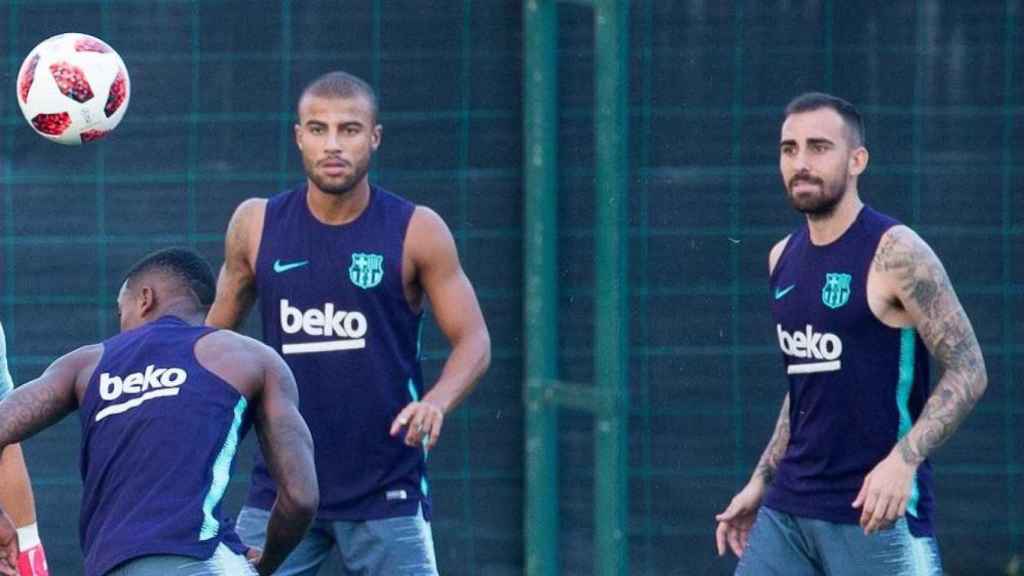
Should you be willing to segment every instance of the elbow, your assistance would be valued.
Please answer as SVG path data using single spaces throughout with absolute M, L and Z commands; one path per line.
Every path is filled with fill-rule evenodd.
M 308 524 L 312 522 L 316 515 L 319 505 L 318 486 L 314 475 L 309 481 L 300 482 L 286 488 L 284 486 L 277 497 L 282 510 L 295 524 Z

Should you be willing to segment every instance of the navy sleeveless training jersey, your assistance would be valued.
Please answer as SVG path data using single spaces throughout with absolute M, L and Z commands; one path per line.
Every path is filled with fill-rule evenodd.
M 416 514 L 419 504 L 429 519 L 429 502 L 424 450 L 406 446 L 401 438 L 388 435 L 392 421 L 406 404 L 423 394 L 419 357 L 420 313 L 414 313 L 406 301 L 401 275 L 404 237 L 415 205 L 373 185 L 368 205 L 356 219 L 345 225 L 327 225 L 317 220 L 308 208 L 305 184 L 268 199 L 256 268 L 256 281 L 265 342 L 281 354 L 295 375 L 300 397 L 300 411 L 312 432 L 320 495 L 319 519 L 355 521 Z M 248 504 L 266 509 L 272 505 L 276 492 L 263 461 L 257 458 Z
M 927 350 L 915 330 L 892 328 L 881 323 L 868 308 L 867 276 L 882 235 L 898 222 L 864 205 L 853 224 L 840 238 L 825 246 L 812 245 L 806 225 L 792 234 L 771 275 L 772 307 L 776 333 L 789 380 L 790 408 L 790 440 L 764 503 L 774 509 L 800 516 L 840 523 L 858 523 L 861 511 L 850 507 L 868 474 L 909 430 L 927 401 L 929 383 Z M 906 517 L 913 535 L 932 535 L 931 465 L 926 460 L 918 469 Z
M 195 341 L 215 329 L 190 325 L 173 316 L 166 316 L 103 342 L 103 356 L 92 375 L 79 410 L 82 430 L 81 467 L 83 486 L 80 526 L 86 576 L 101 576 L 125 561 L 146 555 L 169 554 L 207 559 L 222 542 L 237 553 L 245 552 L 230 522 L 220 515 L 220 502 L 228 483 L 236 447 L 248 429 L 247 401 L 236 389 L 200 365 L 194 355 Z

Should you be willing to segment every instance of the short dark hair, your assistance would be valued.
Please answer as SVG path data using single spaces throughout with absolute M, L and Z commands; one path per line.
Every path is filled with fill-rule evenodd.
M 154 272 L 162 273 L 179 282 L 183 288 L 188 288 L 197 297 L 199 305 L 206 307 L 212 305 L 216 290 L 214 275 L 208 262 L 196 252 L 183 248 L 167 248 L 150 253 L 137 262 L 125 275 L 124 282 L 131 286 L 132 282 L 145 275 Z
M 366 98 L 371 105 L 372 113 L 375 123 L 378 115 L 378 101 L 375 91 L 367 82 L 356 76 L 343 71 L 332 71 L 319 77 L 305 87 L 300 96 L 299 101 L 308 96 L 331 98 L 352 98 L 361 96 Z
M 852 137 L 850 141 L 855 146 L 861 146 L 866 144 L 866 133 L 861 115 L 854 105 L 843 99 L 823 92 L 809 92 L 800 95 L 791 100 L 785 108 L 785 117 L 798 113 L 814 111 L 823 108 L 830 108 L 839 114 Z

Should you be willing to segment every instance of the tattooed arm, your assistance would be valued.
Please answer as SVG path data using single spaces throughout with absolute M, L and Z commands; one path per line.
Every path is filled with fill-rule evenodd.
M 749 535 L 765 492 L 774 479 L 779 464 L 788 445 L 790 434 L 789 399 L 788 393 L 784 401 L 771 438 L 759 461 L 751 478 L 745 487 L 733 497 L 726 509 L 717 515 L 716 542 L 718 554 L 723 555 L 729 549 L 738 557 L 742 556 Z
M 927 244 L 908 228 L 898 225 L 884 235 L 876 252 L 872 272 L 878 275 L 896 317 L 913 326 L 939 364 L 942 374 L 916 422 L 888 456 L 867 475 L 853 506 L 862 509 L 861 524 L 867 533 L 886 527 L 905 513 L 917 468 L 936 448 L 947 440 L 971 411 L 988 384 L 983 357 L 972 327 L 939 260 Z
M 907 313 L 920 336 L 941 367 L 942 373 L 920 416 L 910 431 L 898 444 L 898 451 L 907 464 L 918 465 L 950 437 L 974 406 L 986 388 L 987 378 L 984 361 L 973 328 L 956 295 L 942 264 L 927 244 L 908 228 L 896 226 L 882 238 L 874 263 L 875 270 L 889 277 L 895 289 L 899 303 Z
M 102 352 L 102 345 L 81 348 L 56 360 L 36 379 L 17 388 L 0 403 L 0 452 L 5 447 L 19 442 L 52 425 L 78 407 L 77 386 L 81 374 L 86 367 L 95 365 L 95 360 Z M 5 511 L 0 508 L 0 574 L 17 576 L 18 542 L 14 525 Z
M 762 480 L 765 486 L 770 485 L 774 479 L 779 465 L 788 445 L 790 434 L 789 395 L 787 394 L 782 405 L 773 434 L 756 467 L 751 480 Z
M 83 369 L 95 363 L 102 351 L 101 344 L 80 348 L 54 361 L 39 377 L 18 387 L 0 403 L 0 448 L 23 440 L 59 421 L 78 407 L 77 384 Z

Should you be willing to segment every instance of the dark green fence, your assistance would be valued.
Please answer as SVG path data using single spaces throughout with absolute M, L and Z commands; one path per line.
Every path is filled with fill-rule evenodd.
M 776 163 L 780 108 L 796 93 L 813 89 L 832 91 L 857 103 L 866 117 L 872 163 L 860 186 L 865 200 L 913 225 L 942 257 L 981 339 L 990 370 L 990 389 L 977 411 L 937 457 L 939 536 L 949 574 L 999 574 L 1024 546 L 1021 431 L 1024 401 L 1015 388 L 1024 370 L 1024 151 L 1024 25 L 1020 0 L 857 2 L 797 0 L 718 2 L 703 0 L 634 0 L 630 6 L 630 271 L 627 279 L 630 302 L 629 574 L 726 574 L 734 564 L 713 558 L 713 517 L 745 479 L 769 435 L 785 385 L 767 314 L 766 259 L 770 245 L 800 221 L 784 201 Z M 169 245 L 192 245 L 220 264 L 225 224 L 236 203 L 249 196 L 268 196 L 303 177 L 291 134 L 295 96 L 305 83 L 327 69 L 342 68 L 364 77 L 379 89 L 386 133 L 372 176 L 381 184 L 436 209 L 453 228 L 465 266 L 478 291 L 494 342 L 493 367 L 469 402 L 451 417 L 431 464 L 437 513 L 435 536 L 442 574 L 507 575 L 523 572 L 523 346 L 532 335 L 523 333 L 522 6 L 518 0 L 90 1 L 22 0 L 0 4 L 6 93 L 0 100 L 0 315 L 7 329 L 15 379 L 26 382 L 61 353 L 115 333 L 114 296 L 123 271 L 144 252 Z M 568 381 L 593 382 L 594 286 L 593 30 L 590 7 L 560 4 L 559 279 L 560 374 Z M 35 136 L 22 119 L 14 98 L 14 77 L 24 55 L 41 39 L 70 29 L 100 36 L 117 48 L 132 73 L 132 101 L 123 124 L 107 142 L 66 149 Z M 79 574 L 77 420 L 71 418 L 25 444 L 53 574 Z M 593 417 L 566 411 L 560 416 L 560 546 L 562 574 L 593 575 Z M 428 377 L 438 374 L 447 346 L 432 325 L 426 343 Z M 228 496 L 238 506 L 246 481 L 250 442 Z

